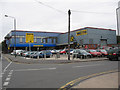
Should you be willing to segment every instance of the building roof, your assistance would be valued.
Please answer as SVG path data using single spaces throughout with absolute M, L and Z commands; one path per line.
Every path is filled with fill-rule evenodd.
M 86 28 L 82 28 L 71 31 L 72 32 L 85 29 L 91 29 L 104 30 L 115 31 L 117 30 L 109 29 L 101 28 L 89 27 L 84 27 Z M 16 30 L 18 32 L 35 32 L 48 33 L 55 33 L 64 34 L 68 32 L 63 33 L 57 32 L 53 32 L 41 31 L 28 31 L 20 30 Z M 16 31 L 14 30 L 12 30 L 12 32 Z

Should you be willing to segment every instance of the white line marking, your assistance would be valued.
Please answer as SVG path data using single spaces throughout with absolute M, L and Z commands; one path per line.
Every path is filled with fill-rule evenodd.
M 3 86 L 7 86 L 9 83 L 10 82 L 4 82 Z
M 12 69 L 9 73 L 9 75 L 13 73 L 13 71 Z
M 10 81 L 10 78 L 6 78 L 5 82 L 6 81 Z
M 11 77 L 11 75 L 8 75 L 8 77 Z
M 13 70 L 16 71 L 30 71 L 43 70 L 53 70 L 57 68 L 41 68 L 39 69 L 25 69 Z
M 7 68 L 11 65 L 12 62 L 10 62 L 3 71 L 3 74 L 5 72 Z
M 73 68 L 81 67 L 85 67 L 94 66 L 98 66 L 103 64 L 96 64 L 94 65 L 89 65 L 77 66 L 73 66 Z

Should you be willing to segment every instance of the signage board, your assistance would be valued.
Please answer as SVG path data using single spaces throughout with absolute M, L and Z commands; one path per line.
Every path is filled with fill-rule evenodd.
M 85 35 L 87 34 L 87 30 L 85 29 L 86 30 L 81 30 L 76 32 L 76 36 Z
M 26 33 L 26 43 L 33 43 L 34 41 L 34 34 L 32 33 Z

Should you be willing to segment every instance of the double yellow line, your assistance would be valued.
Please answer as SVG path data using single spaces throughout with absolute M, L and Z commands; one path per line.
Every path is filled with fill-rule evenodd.
M 58 89 L 59 90 L 65 90 L 72 87 L 72 86 L 81 81 L 87 79 L 97 76 L 110 73 L 117 72 L 119 70 L 113 70 L 109 71 L 97 73 L 90 75 L 78 78 L 69 82 L 63 86 Z

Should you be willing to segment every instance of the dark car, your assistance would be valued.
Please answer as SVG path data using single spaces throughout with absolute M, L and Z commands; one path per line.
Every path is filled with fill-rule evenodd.
M 108 53 L 107 58 L 109 58 L 109 60 L 120 60 L 120 48 L 113 48 L 109 50 Z
M 73 52 L 73 58 L 84 58 L 91 57 L 91 54 L 85 51 L 86 50 L 78 49 L 74 49 Z
M 44 51 L 42 51 L 38 52 L 32 56 L 34 57 L 32 58 L 38 58 L 36 57 L 42 58 L 46 57 L 47 58 L 51 58 L 49 57 L 53 54 L 48 50 Z

